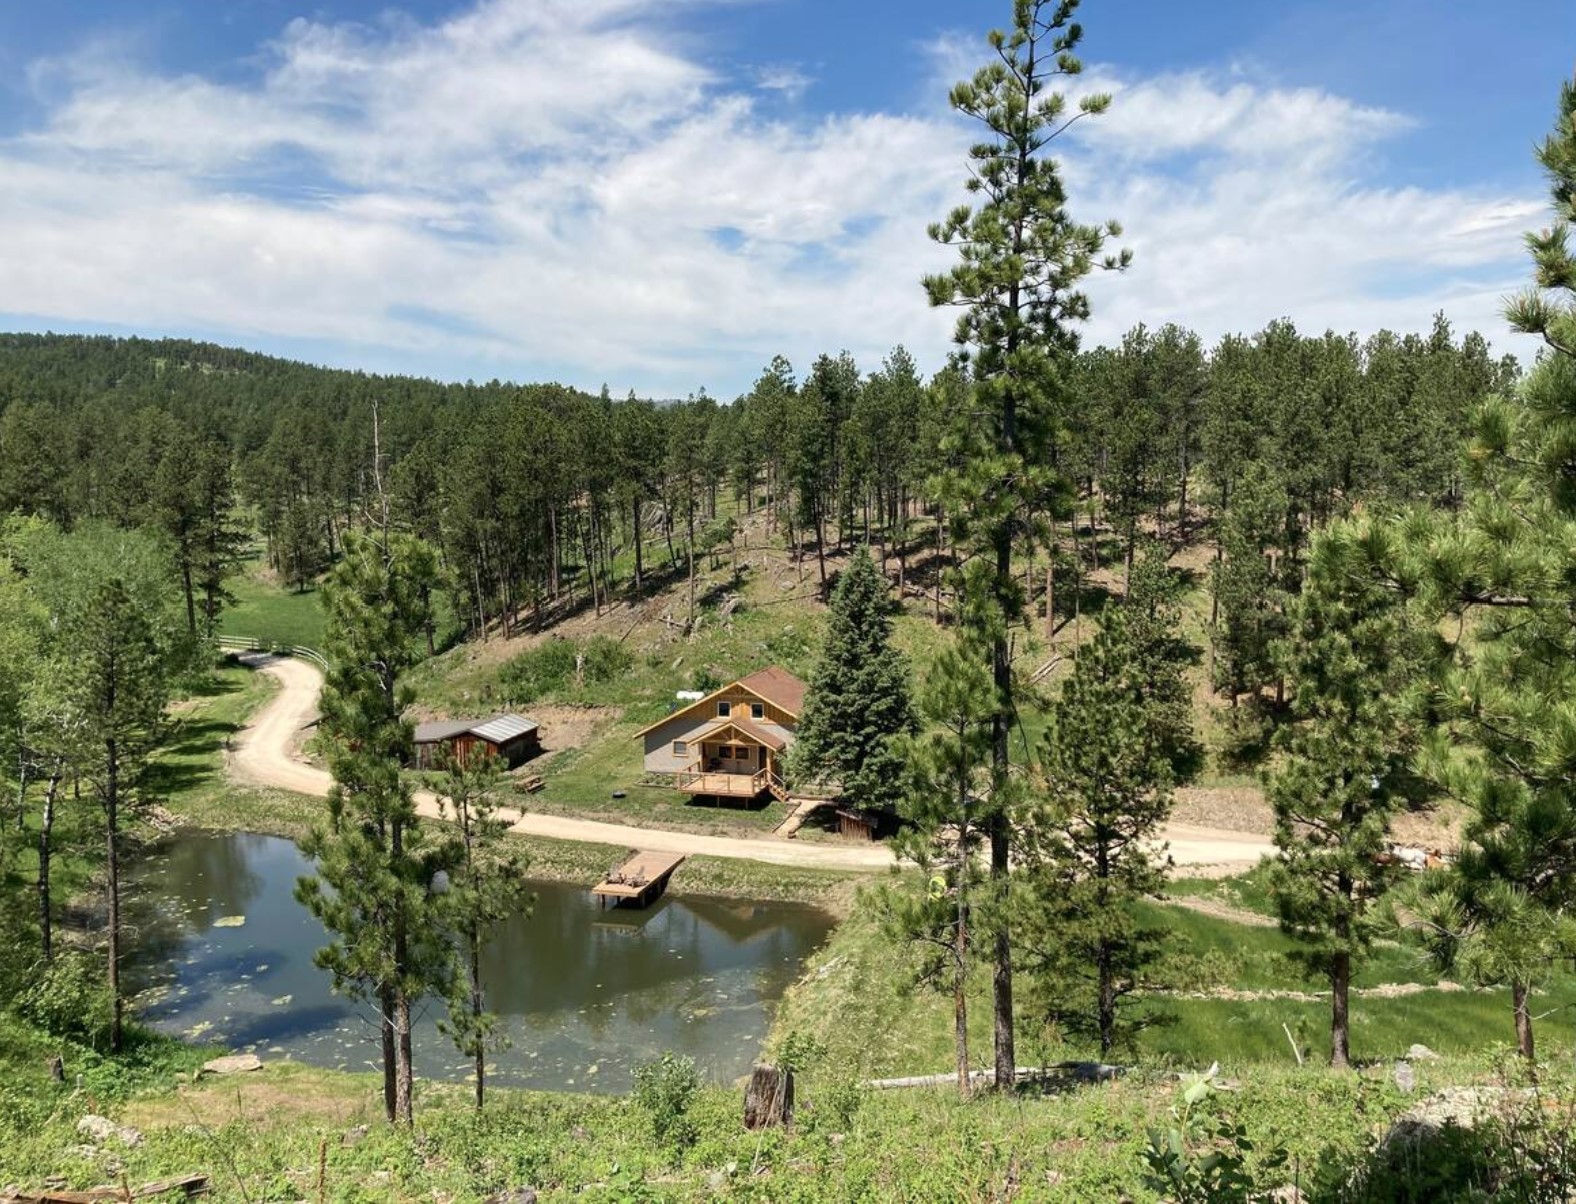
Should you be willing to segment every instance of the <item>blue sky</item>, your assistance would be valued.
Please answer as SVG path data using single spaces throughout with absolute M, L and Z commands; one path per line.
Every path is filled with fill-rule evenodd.
M 948 318 L 925 309 L 917 277 L 945 262 L 923 230 L 954 201 L 969 130 L 945 109 L 946 84 L 980 61 L 984 30 L 1007 19 L 1007 0 L 473 0 L 467 3 L 268 0 L 58 0 L 0 7 L 0 218 L 8 232 L 8 271 L 0 276 L 0 326 L 194 335 L 330 363 L 453 378 L 549 379 L 662 395 L 739 392 L 776 352 L 798 361 L 847 346 L 870 368 L 898 341 L 933 369 L 947 353 Z M 1111 340 L 1134 322 L 1181 321 L 1212 337 L 1287 316 L 1315 330 L 1425 329 L 1436 309 L 1520 352 L 1496 315 L 1500 297 L 1525 279 L 1520 233 L 1543 220 L 1543 189 L 1529 151 L 1546 130 L 1576 35 L 1570 0 L 1506 0 L 1476 7 L 1433 0 L 1220 0 L 1191 6 L 1157 0 L 1085 0 L 1088 84 L 1115 92 L 1112 114 L 1066 141 L 1064 156 L 1079 216 L 1120 219 L 1138 259 L 1125 277 L 1097 281 L 1090 339 Z

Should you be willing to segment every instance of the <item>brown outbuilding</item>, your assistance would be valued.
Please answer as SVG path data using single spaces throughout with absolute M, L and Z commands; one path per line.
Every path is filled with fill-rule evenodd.
M 413 764 L 419 768 L 437 768 L 445 753 L 463 761 L 477 754 L 500 758 L 510 770 L 541 753 L 539 723 L 522 716 L 505 713 L 482 719 L 439 720 L 416 725 Z

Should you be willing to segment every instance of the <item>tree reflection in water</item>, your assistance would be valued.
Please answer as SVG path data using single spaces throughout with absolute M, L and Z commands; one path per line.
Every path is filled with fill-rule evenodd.
M 830 917 L 809 907 L 669 895 L 647 910 L 601 909 L 586 889 L 560 883 L 538 883 L 534 912 L 497 926 L 483 954 L 489 1006 L 498 1012 L 515 1045 L 498 1056 L 497 1081 L 506 1085 L 625 1091 L 632 1068 L 670 1048 L 690 1055 L 713 1077 L 727 1080 L 747 1071 L 766 1029 L 768 1011 L 830 930 Z M 254 835 L 187 834 L 170 841 L 137 868 L 138 966 L 148 982 L 162 982 L 167 993 L 144 1011 L 148 1020 L 172 1032 L 193 1031 L 240 1049 L 279 1050 L 313 1064 L 358 1066 L 369 1056 L 375 1032 L 358 1006 L 330 994 L 327 976 L 312 966 L 312 953 L 325 942 L 322 929 L 292 897 L 295 878 L 311 869 L 290 841 Z M 442 1009 L 429 1007 L 416 1032 L 418 1068 L 429 1077 L 461 1078 L 466 1070 L 435 1026 Z M 214 927 L 226 915 L 246 918 L 241 927 Z

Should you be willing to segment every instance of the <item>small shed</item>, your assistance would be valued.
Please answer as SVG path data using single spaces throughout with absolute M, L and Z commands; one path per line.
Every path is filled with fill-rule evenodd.
M 436 768 L 445 752 L 460 760 L 479 754 L 501 758 L 510 770 L 541 753 L 540 724 L 523 716 L 505 713 L 482 719 L 463 719 L 434 721 L 418 725 L 415 730 L 413 764 L 419 768 Z
M 876 840 L 877 824 L 877 817 L 864 811 L 839 807 L 836 811 L 839 834 L 845 838 L 858 841 L 872 841 Z

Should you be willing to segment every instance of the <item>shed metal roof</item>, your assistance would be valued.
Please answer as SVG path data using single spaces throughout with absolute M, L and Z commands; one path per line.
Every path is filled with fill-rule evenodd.
M 475 720 L 438 720 L 418 724 L 415 729 L 414 740 L 418 743 L 440 742 L 469 732 Z
M 539 724 L 522 716 L 504 713 L 485 719 L 466 719 L 433 721 L 417 725 L 414 735 L 415 743 L 436 743 L 469 734 L 495 744 L 502 744 L 539 729 Z
M 522 716 L 511 714 L 501 714 L 471 728 L 472 734 L 487 741 L 500 744 L 537 730 L 539 724 Z

